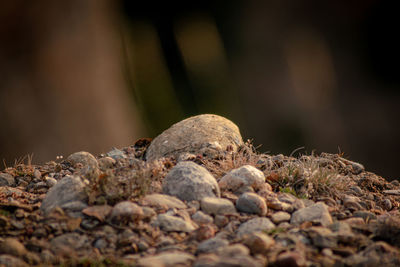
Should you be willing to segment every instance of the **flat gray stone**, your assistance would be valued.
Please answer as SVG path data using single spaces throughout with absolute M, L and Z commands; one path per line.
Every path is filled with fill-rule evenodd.
M 222 198 L 210 197 L 206 197 L 202 199 L 201 200 L 201 208 L 204 212 L 208 214 L 219 215 L 229 214 L 236 213 L 236 210 L 233 204 L 230 200 Z
M 190 232 L 196 229 L 196 228 L 193 224 L 178 217 L 166 214 L 159 214 L 157 217 L 156 221 L 154 222 L 155 226 L 159 226 L 163 231 L 172 232 L 170 231 L 183 232 Z
M 234 192 L 243 187 L 249 186 L 256 190 L 262 188 L 265 183 L 265 176 L 263 172 L 254 167 L 250 165 L 246 165 L 239 168 L 233 170 L 229 172 L 220 179 L 219 184 L 221 190 L 230 190 Z
M 216 180 L 204 167 L 200 166 L 193 162 L 181 162 L 174 166 L 166 176 L 163 182 L 162 188 L 164 193 L 170 195 L 178 197 L 180 200 L 184 200 L 189 201 L 196 200 L 200 201 L 203 197 L 220 197 L 220 191 Z
M 238 199 L 236 202 L 236 207 L 239 211 L 247 213 L 256 214 L 257 214 L 264 217 L 267 212 L 267 206 L 265 200 L 261 197 L 255 193 L 243 193 Z
M 71 201 L 73 202 L 68 202 L 60 206 L 70 217 L 75 217 L 73 218 L 79 217 L 83 217 L 83 214 L 80 212 L 88 206 L 87 204 L 81 201 Z
M 66 176 L 50 189 L 46 195 L 41 205 L 40 209 L 46 214 L 50 212 L 58 206 L 60 207 L 70 202 L 79 201 L 86 202 L 87 196 L 84 190 L 84 185 L 81 180 L 78 176 Z
M 383 190 L 382 192 L 385 194 L 389 195 L 393 195 L 400 196 L 400 190 Z
M 327 206 L 323 203 L 321 202 L 317 202 L 317 203 L 307 207 L 300 209 L 293 213 L 291 219 L 290 223 L 295 225 L 299 225 L 307 221 L 315 223 L 319 223 L 323 226 L 327 226 L 331 224 L 333 222 Z
M 199 254 L 204 253 L 215 252 L 219 249 L 220 249 L 229 245 L 229 241 L 228 240 L 216 237 L 214 237 L 200 243 L 197 248 L 197 251 L 195 251 Z
M 168 195 L 162 194 L 149 194 L 151 195 L 146 195 L 142 200 L 141 204 L 146 206 L 150 206 L 162 209 L 169 209 L 173 208 L 182 209 L 187 208 L 186 204 L 176 197 Z
M 246 222 L 241 225 L 240 226 L 237 231 L 238 235 L 241 236 L 246 234 L 250 234 L 256 232 L 264 231 L 268 232 L 276 227 L 268 218 L 262 217 L 257 217 L 259 218 L 254 218 Z
M 7 173 L 0 173 L 0 186 L 12 186 L 15 182 L 15 178 L 11 175 Z
M 204 114 L 188 118 L 173 125 L 158 136 L 152 141 L 146 152 L 146 160 L 151 161 L 164 157 L 172 156 L 178 158 L 181 153 L 191 153 L 196 154 L 203 153 L 212 155 L 223 151 L 229 146 L 235 151 L 243 142 L 239 129 L 233 122 L 223 117 L 210 114 Z

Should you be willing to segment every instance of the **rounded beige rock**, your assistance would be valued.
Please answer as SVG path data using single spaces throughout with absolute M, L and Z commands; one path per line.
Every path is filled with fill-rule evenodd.
M 227 149 L 230 145 L 235 152 L 239 146 L 243 144 L 243 141 L 238 127 L 231 121 L 221 116 L 209 114 L 204 114 L 188 118 L 173 125 L 158 136 L 152 141 L 146 153 L 146 160 L 151 161 L 164 157 L 172 156 L 176 158 L 183 153 L 204 154 L 208 156 L 213 156 Z

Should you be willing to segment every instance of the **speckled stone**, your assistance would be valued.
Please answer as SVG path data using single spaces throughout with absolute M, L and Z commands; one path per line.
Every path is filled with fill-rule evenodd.
M 243 144 L 243 141 L 238 127 L 231 121 L 221 116 L 209 114 L 204 114 L 188 118 L 173 125 L 158 136 L 152 141 L 146 153 L 146 160 L 151 161 L 164 157 L 172 156 L 178 158 L 180 154 L 187 153 L 199 154 L 200 153 L 213 155 L 213 152 L 221 152 L 229 146 L 236 151 L 239 146 Z

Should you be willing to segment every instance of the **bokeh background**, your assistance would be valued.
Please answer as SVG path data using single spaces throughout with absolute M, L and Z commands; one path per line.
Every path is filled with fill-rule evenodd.
M 54 160 L 56 156 L 83 150 L 96 154 L 132 144 L 139 137 L 153 137 L 174 123 L 189 116 L 202 113 L 215 113 L 229 118 L 239 125 L 244 138 L 253 139 L 261 152 L 289 154 L 297 148 L 305 146 L 301 153 L 322 152 L 343 152 L 346 157 L 364 164 L 369 171 L 373 171 L 390 180 L 400 178 L 398 172 L 400 144 L 399 108 L 400 92 L 398 24 L 399 18 L 394 1 L 367 0 L 363 1 L 281 1 L 244 0 L 220 1 L 177 1 L 81 0 L 61 1 L 45 0 L 31 1 L 15 0 L 0 2 L 0 159 L 9 165 L 22 156 L 33 153 L 34 164 Z

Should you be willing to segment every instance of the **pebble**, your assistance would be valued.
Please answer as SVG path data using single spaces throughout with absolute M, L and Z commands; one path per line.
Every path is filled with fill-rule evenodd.
M 113 148 L 112 150 L 105 154 L 109 157 L 115 160 L 117 160 L 122 159 L 127 157 L 124 152 L 124 151 L 121 150 L 116 148 Z
M 386 243 L 381 241 L 377 241 L 379 242 L 369 244 L 364 250 L 363 250 L 346 258 L 345 261 L 346 265 L 351 266 L 400 266 L 400 257 L 399 253 L 398 248 L 393 247 Z
M 351 217 L 353 218 L 349 218 L 344 220 L 342 220 L 352 226 L 356 226 L 365 225 L 365 222 L 363 218 L 359 217 Z
M 76 251 L 79 250 L 84 249 L 85 247 L 89 245 L 88 238 L 86 235 L 82 235 L 77 233 L 66 233 L 52 239 L 50 242 L 50 247 L 51 251 L 57 255 L 61 255 L 64 253 L 68 253 L 68 249 L 69 251 L 71 249 Z
M 377 219 L 377 217 L 374 213 L 367 211 L 356 211 L 353 213 L 353 217 L 358 217 L 362 218 L 366 221 L 372 220 L 373 218 L 373 220 Z
M 218 215 L 231 214 L 236 212 L 236 210 L 233 204 L 230 200 L 222 198 L 210 197 L 205 197 L 201 199 L 201 210 L 208 214 Z
M 91 154 L 87 152 L 83 151 L 79 152 L 76 152 L 72 154 L 67 157 L 67 161 L 71 163 L 74 166 L 79 163 L 83 165 L 84 166 L 89 166 L 97 168 L 99 167 L 96 158 Z
M 205 197 L 220 197 L 220 190 L 217 183 L 215 179 L 204 167 L 200 166 L 195 163 L 191 162 L 180 162 L 169 171 L 164 180 L 162 185 L 163 191 L 166 194 L 178 197 L 181 200 L 189 201 L 194 200 L 200 200 Z
M 239 129 L 233 122 L 223 117 L 210 114 L 204 114 L 188 118 L 173 125 L 158 136 L 152 141 L 146 152 L 146 160 L 151 161 L 164 157 L 172 156 L 178 158 L 180 154 L 187 153 L 199 154 L 202 149 L 213 146 L 217 149 L 225 150 L 229 145 L 235 152 L 243 142 Z
M 52 210 L 58 206 L 60 207 L 70 202 L 77 201 L 85 201 L 86 203 L 87 196 L 84 190 L 84 185 L 81 180 L 78 176 L 67 176 L 62 179 L 54 186 L 50 189 L 43 200 L 42 204 L 41 204 L 40 208 L 45 214 L 49 214 Z
M 0 266 L 11 267 L 29 267 L 29 265 L 27 264 L 22 260 L 16 257 L 9 255 L 0 255 Z
M 275 262 L 275 266 L 280 267 L 289 267 L 287 266 L 294 267 L 305 267 L 306 265 L 306 261 L 305 256 L 301 253 L 297 251 L 289 251 L 279 254 Z
M 80 225 L 83 229 L 88 230 L 92 230 L 100 224 L 100 221 L 99 220 L 91 219 L 83 219 Z
M 23 258 L 24 260 L 31 265 L 36 265 L 41 262 L 39 261 L 41 260 L 39 256 L 34 253 L 30 252 L 26 252 L 28 253 L 23 256 Z
M 202 241 L 206 240 L 215 236 L 215 228 L 210 225 L 199 225 L 201 226 L 190 234 L 198 241 Z
M 289 204 L 292 204 L 297 200 L 299 199 L 293 195 L 289 193 L 287 193 L 279 192 L 277 195 L 278 200 Z
M 351 166 L 351 170 L 353 174 L 360 174 L 363 170 L 364 172 L 365 168 L 362 164 L 345 159 L 341 157 L 339 157 L 340 161 L 341 161 L 346 164 L 346 165 Z
M 0 254 L 8 254 L 16 257 L 20 257 L 24 256 L 27 252 L 25 246 L 16 239 L 14 238 L 5 238 L 0 244 Z
M 326 204 L 322 203 L 323 202 L 319 202 L 315 204 L 308 207 L 303 208 L 296 211 L 292 214 L 290 223 L 294 225 L 299 225 L 305 222 L 319 223 L 323 226 L 327 226 L 331 224 L 332 223 L 332 219 L 327 207 Z
M 33 176 L 38 179 L 40 179 L 42 176 L 41 172 L 37 169 L 36 168 L 33 172 Z
M 144 206 L 142 208 L 141 206 L 143 213 L 143 218 L 145 219 L 149 219 L 157 215 L 156 211 L 152 208 Z
M 222 215 L 216 215 L 214 220 L 214 224 L 218 227 L 220 228 L 224 227 L 229 223 L 229 219 L 226 216 Z
M 256 190 L 264 187 L 265 181 L 265 176 L 263 172 L 250 165 L 246 165 L 239 168 L 232 170 L 225 175 L 220 179 L 219 184 L 221 190 L 230 190 L 234 192 L 244 186 L 249 186 Z
M 261 216 L 265 216 L 267 212 L 267 206 L 265 200 L 261 197 L 255 193 L 245 193 L 241 195 L 240 196 L 236 202 L 236 207 L 239 211 L 252 214 L 257 214 Z
M 15 178 L 11 175 L 7 173 L 0 173 L 0 186 L 11 186 L 15 184 Z
M 390 182 L 392 185 L 399 186 L 400 184 L 399 180 L 393 179 L 395 180 L 393 180 Z
M 276 199 L 267 199 L 267 201 L 266 203 L 268 208 L 270 208 L 274 210 L 281 211 L 291 212 L 295 209 L 294 208 L 292 205 L 285 202 L 282 202 Z
M 108 205 L 97 205 L 95 206 L 91 206 L 86 208 L 82 210 L 82 213 L 88 216 L 93 217 L 100 221 L 101 222 L 105 221 L 106 218 L 110 213 L 112 209 L 112 207 Z
M 122 223 L 125 224 L 130 222 L 131 221 L 135 221 L 142 218 L 143 216 L 143 211 L 141 207 L 136 204 L 129 201 L 122 201 L 115 205 L 112 209 L 110 213 L 109 218 L 113 223 L 118 224 L 118 225 Z
M 337 235 L 333 234 L 331 230 L 329 228 L 319 227 L 310 227 L 312 228 L 307 229 L 308 236 L 309 236 L 315 246 L 321 248 L 333 248 L 337 246 Z
M 224 267 L 259 267 L 266 266 L 264 261 L 262 264 L 261 262 L 257 261 L 250 256 L 248 255 L 244 255 L 240 254 L 233 257 L 221 256 L 202 254 L 195 263 L 194 266 L 199 267 L 219 267 L 223 266 Z M 204 255 L 205 257 L 202 256 Z
M 313 200 L 309 199 L 301 199 L 301 200 L 306 208 L 307 207 L 314 205 L 315 203 Z
M 185 252 L 173 251 L 171 252 L 163 252 L 153 256 L 147 256 L 139 259 L 137 265 L 139 267 L 155 267 L 153 266 L 162 267 L 186 266 L 190 266 L 193 261 L 196 260 L 194 256 Z
M 192 217 L 192 220 L 199 225 L 205 224 L 209 224 L 213 222 L 213 218 L 209 215 L 208 215 L 201 211 L 197 211 Z
M 330 228 L 337 237 L 337 241 L 344 244 L 350 244 L 356 240 L 356 236 L 355 235 L 352 231 L 352 229 L 348 223 L 340 221 L 336 222 L 335 222 L 328 227 Z
M 301 199 L 297 199 L 295 200 L 297 201 L 293 202 L 292 206 L 294 210 L 298 210 L 306 207 L 306 206 L 302 200 Z
M 104 238 L 99 238 L 101 239 L 97 239 L 94 243 L 94 247 L 99 249 L 103 249 L 107 247 L 108 243 Z
M 383 190 L 383 192 L 382 190 L 383 194 L 392 195 L 400 196 L 400 190 Z
M 137 234 L 135 233 L 130 229 L 126 229 L 121 233 L 119 234 L 118 239 L 118 246 L 127 246 L 131 244 L 136 244 L 139 240 L 139 238 Z
M 187 208 L 186 204 L 176 197 L 163 194 L 150 194 L 145 196 L 142 200 L 141 204 L 147 206 L 151 206 L 160 209 L 170 209 L 174 208 L 179 209 L 183 209 Z
M 290 220 L 291 216 L 289 213 L 281 211 L 274 213 L 271 217 L 272 222 L 276 224 L 278 224 L 282 222 L 286 222 Z
M 200 201 L 192 200 L 194 201 L 189 201 L 187 204 L 189 208 L 194 208 L 195 210 L 199 210 L 200 208 Z
M 383 206 L 385 210 L 389 211 L 391 210 L 393 206 L 392 203 L 390 199 L 384 199 L 383 202 Z
M 358 186 L 351 186 L 350 189 L 351 190 L 357 195 L 360 196 L 363 194 L 363 190 Z
M 116 162 L 116 160 L 111 157 L 106 157 L 98 159 L 99 168 L 103 171 L 105 171 L 112 168 Z
M 193 267 L 217 267 L 220 259 L 220 257 L 215 254 L 211 254 L 211 253 L 209 254 L 202 254 L 197 257 L 195 263 L 194 261 Z
M 46 249 L 45 249 L 41 251 L 40 255 L 40 259 L 41 259 L 43 263 L 48 264 L 53 264 L 51 263 L 55 262 L 55 257 L 51 252 L 50 250 Z
M 273 238 L 266 234 L 262 232 L 253 232 L 252 234 L 246 235 L 243 241 L 243 242 L 250 250 L 253 255 L 258 254 L 264 254 L 268 252 L 271 247 L 275 245 L 275 241 Z
M 196 253 L 199 254 L 206 253 L 215 252 L 219 249 L 220 249 L 229 245 L 229 241 L 228 240 L 216 237 L 214 237 L 207 240 L 203 241 L 198 245 Z
M 223 257 L 227 257 L 230 258 L 235 257 L 239 255 L 249 255 L 250 251 L 249 248 L 242 244 L 238 243 L 236 244 L 234 244 L 223 247 L 217 250 L 217 254 Z
M 194 224 L 175 216 L 164 214 L 159 214 L 157 217 L 156 222 L 155 220 L 154 225 L 158 226 L 163 230 L 169 232 L 173 231 L 180 232 L 190 232 L 198 228 L 194 226 Z
M 73 202 L 68 202 L 60 206 L 70 217 L 74 217 L 74 218 L 78 217 L 82 217 L 82 215 L 81 211 L 87 207 L 88 205 L 85 203 L 81 201 L 71 201 Z
M 45 182 L 47 186 L 48 187 L 50 188 L 56 185 L 57 184 L 57 180 L 54 178 L 46 176 L 45 178 Z
M 262 217 L 258 217 L 249 220 L 242 224 L 240 226 L 237 231 L 238 236 L 242 236 L 245 234 L 249 234 L 255 232 L 261 231 L 265 231 L 267 232 L 275 228 L 275 226 L 268 218 Z
M 360 204 L 360 199 L 357 197 L 353 196 L 345 195 L 343 199 L 342 199 L 344 207 L 348 209 L 350 209 L 354 211 L 363 209 L 363 208 Z
M 144 240 L 140 240 L 138 244 L 138 247 L 139 251 L 143 252 L 144 251 L 145 251 L 149 248 L 149 244 L 145 241 Z

